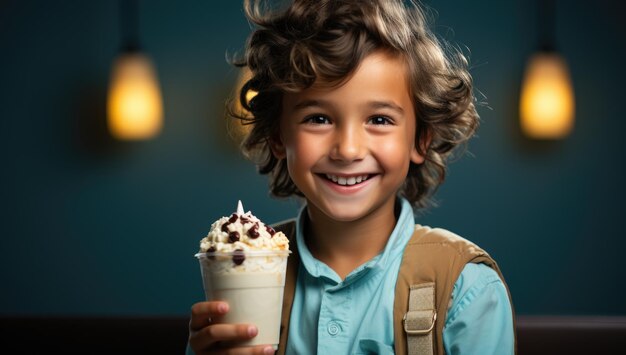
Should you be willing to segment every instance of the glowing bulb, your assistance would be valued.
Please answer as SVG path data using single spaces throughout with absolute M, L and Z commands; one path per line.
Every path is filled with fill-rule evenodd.
M 163 111 L 160 91 L 154 68 L 148 58 L 141 53 L 133 52 L 122 54 L 116 59 L 112 73 L 107 106 L 108 114 L 108 124 L 111 134 L 118 139 L 126 140 L 147 139 L 155 136 L 161 131 Z
M 574 122 L 574 95 L 566 62 L 557 53 L 539 53 L 531 57 L 528 64 L 522 88 L 520 103 L 521 126 L 524 133 L 529 137 L 541 139 L 554 139 L 563 138 L 571 132 Z

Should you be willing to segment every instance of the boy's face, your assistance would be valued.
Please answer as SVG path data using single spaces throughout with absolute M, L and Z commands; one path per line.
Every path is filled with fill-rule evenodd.
M 365 58 L 352 77 L 341 86 L 332 88 L 317 86 L 295 93 L 285 93 L 283 101 L 280 132 L 280 142 L 273 144 L 273 152 L 277 157 L 286 159 L 290 176 L 307 200 L 310 213 L 321 213 L 336 221 L 356 221 L 377 212 L 393 212 L 395 197 L 404 182 L 411 161 L 420 165 L 424 160 L 415 147 L 415 114 L 408 88 L 407 67 L 403 60 L 381 52 L 375 52 Z

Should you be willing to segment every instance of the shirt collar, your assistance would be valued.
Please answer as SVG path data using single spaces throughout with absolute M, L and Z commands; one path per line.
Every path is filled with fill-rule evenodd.
M 411 237 L 415 228 L 415 222 L 413 210 L 410 204 L 405 198 L 399 197 L 397 201 L 400 205 L 400 213 L 395 226 L 383 251 L 379 254 L 350 273 L 343 282 L 344 284 L 351 283 L 365 275 L 368 271 L 385 270 L 389 262 L 401 256 L 405 246 Z M 305 242 L 303 233 L 305 220 L 307 219 L 306 205 L 301 209 L 297 218 L 296 229 L 296 243 L 301 260 L 301 264 L 311 276 L 318 278 L 323 277 L 338 284 L 342 282 L 339 276 L 329 267 L 324 263 L 313 257 Z

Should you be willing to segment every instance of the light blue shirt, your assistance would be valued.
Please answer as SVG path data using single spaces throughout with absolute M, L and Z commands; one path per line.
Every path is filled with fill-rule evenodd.
M 313 257 L 307 247 L 302 234 L 306 208 L 299 213 L 297 224 L 297 245 L 301 260 L 291 314 L 287 350 L 287 354 L 394 354 L 393 306 L 396 280 L 405 246 L 413 234 L 415 223 L 412 209 L 408 201 L 401 199 L 401 214 L 383 252 L 353 271 L 343 280 L 327 265 Z M 443 334 L 444 347 L 447 354 L 513 354 L 514 340 L 512 312 L 506 289 L 495 271 L 483 264 L 467 264 L 455 284 Z

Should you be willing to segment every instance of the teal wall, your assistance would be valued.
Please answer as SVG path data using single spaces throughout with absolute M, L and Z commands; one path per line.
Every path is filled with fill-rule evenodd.
M 106 92 L 110 67 L 119 45 L 117 1 L 10 1 L 0 2 L 0 133 L 2 222 L 0 226 L 0 315 L 183 315 L 203 296 L 198 266 L 192 255 L 214 219 L 231 211 L 239 198 L 264 221 L 277 221 L 294 215 L 298 203 L 268 198 L 266 178 L 256 175 L 254 167 L 240 156 L 233 143 L 224 136 L 223 105 L 237 74 L 224 60 L 225 53 L 240 50 L 250 28 L 244 18 L 239 1 L 144 1 L 141 5 L 141 43 L 157 64 L 164 99 L 165 125 L 161 136 L 151 141 L 124 144 L 110 139 L 104 130 Z M 626 244 L 623 222 L 625 191 L 624 93 L 626 53 L 626 30 L 619 1 L 561 1 L 558 5 L 557 39 L 559 47 L 570 63 L 577 99 L 577 122 L 573 135 L 560 142 L 544 143 L 525 140 L 517 129 L 517 100 L 524 62 L 535 46 L 534 9 L 528 1 L 432 1 L 426 2 L 438 10 L 437 33 L 471 50 L 471 63 L 477 89 L 485 95 L 490 108 L 481 107 L 482 126 L 469 147 L 470 154 L 451 165 L 449 178 L 437 195 L 441 206 L 420 216 L 420 223 L 448 228 L 480 244 L 497 259 L 506 276 L 519 314 L 626 314 L 622 259 Z

